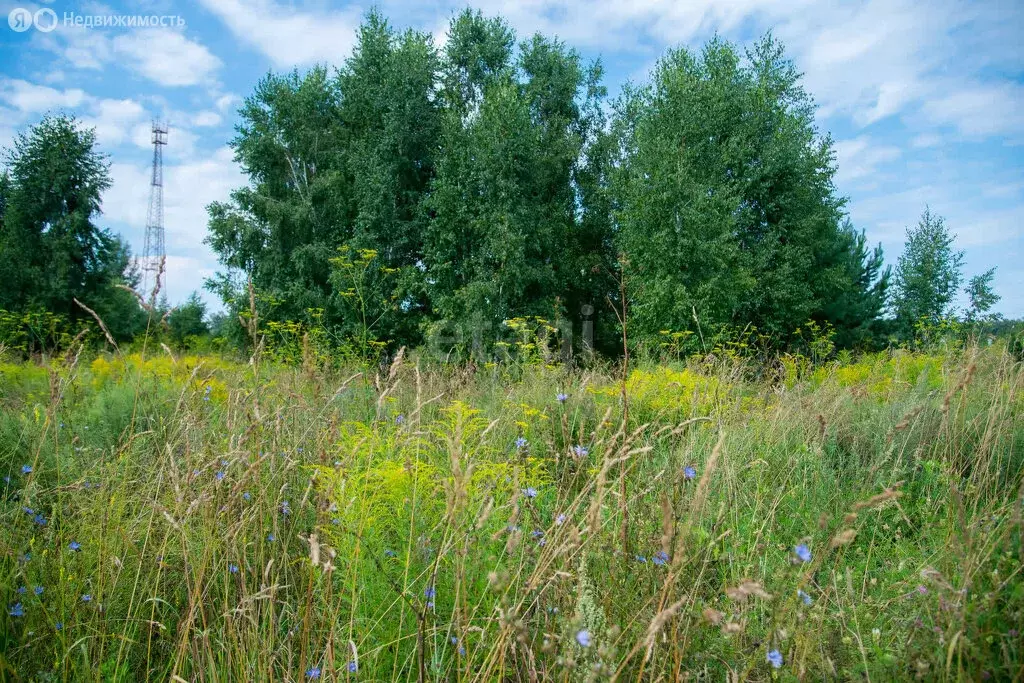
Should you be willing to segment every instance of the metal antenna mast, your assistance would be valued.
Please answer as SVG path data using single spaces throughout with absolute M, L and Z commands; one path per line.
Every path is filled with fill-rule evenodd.
M 152 133 L 153 155 L 151 181 L 142 265 L 143 291 L 149 298 L 150 306 L 155 305 L 156 294 L 163 288 L 166 262 L 163 197 L 162 147 L 167 144 L 168 127 L 154 121 L 152 125 Z

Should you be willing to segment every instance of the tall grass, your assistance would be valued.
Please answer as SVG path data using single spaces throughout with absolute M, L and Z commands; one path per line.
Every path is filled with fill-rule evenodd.
M 387 368 L 301 368 L 212 357 L 75 356 L 37 364 L 0 364 L 0 593 L 0 677 L 12 680 L 525 680 L 838 679 L 1019 680 L 1024 676 L 1021 507 L 1024 433 L 1021 367 L 997 346 L 934 356 L 898 351 L 815 368 L 802 366 L 769 383 L 738 360 L 637 366 L 625 380 L 626 419 L 618 369 L 575 370 L 541 365 L 442 367 L 400 358 Z

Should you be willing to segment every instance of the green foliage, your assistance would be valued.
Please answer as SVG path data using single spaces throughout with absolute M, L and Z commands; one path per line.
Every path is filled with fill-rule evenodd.
M 927 207 L 916 227 L 908 229 L 906 243 L 895 272 L 892 308 L 895 317 L 898 333 L 905 339 L 912 339 L 915 327 L 922 323 L 933 326 L 943 319 L 953 318 L 953 302 L 962 278 L 963 253 L 953 248 L 954 239 L 941 216 L 934 215 Z
M 74 301 L 75 297 L 98 312 L 109 314 L 111 331 L 117 339 L 126 340 L 138 331 L 144 319 L 133 296 L 116 288 L 117 284 L 134 284 L 127 244 L 94 223 L 100 213 L 101 195 L 111 184 L 106 158 L 95 149 L 95 131 L 82 128 L 74 118 L 58 115 L 45 117 L 28 131 L 17 135 L 5 158 L 6 168 L 0 179 L 0 282 L 0 308 L 12 311 L 45 310 L 74 322 L 88 316 Z
M 174 308 L 167 317 L 168 330 L 172 341 L 181 348 L 188 348 L 196 343 L 197 339 L 208 334 L 210 330 L 204 319 L 206 314 L 206 304 L 202 301 L 197 292 L 193 292 L 184 304 Z
M 715 38 L 697 55 L 686 49 L 671 50 L 657 65 L 650 86 L 627 91 L 619 103 L 617 127 L 622 157 L 613 181 L 619 244 L 627 255 L 635 333 L 651 338 L 664 328 L 695 331 L 696 322 L 712 327 L 727 323 L 752 324 L 779 343 L 806 319 L 827 320 L 841 330 L 846 344 L 857 341 L 882 308 L 886 283 L 879 249 L 869 256 L 862 236 L 843 222 L 843 200 L 835 195 L 833 154 L 829 138 L 818 135 L 813 123 L 813 102 L 800 86 L 799 75 L 776 41 L 767 37 L 744 57 L 733 45 Z
M 993 322 L 999 318 L 998 314 L 990 314 L 991 309 L 1002 298 L 994 292 L 992 284 L 995 276 L 995 268 L 991 268 L 985 273 L 971 277 L 965 291 L 969 300 L 969 307 L 966 313 L 966 319 L 967 323 L 982 322 Z

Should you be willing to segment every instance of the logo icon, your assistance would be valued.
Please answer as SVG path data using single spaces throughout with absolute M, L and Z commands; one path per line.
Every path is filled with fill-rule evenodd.
M 16 32 L 23 32 L 32 27 L 33 21 L 33 16 L 31 12 L 24 8 L 17 7 L 10 11 L 8 18 L 8 23 L 11 29 Z M 54 13 L 54 22 L 56 22 L 56 16 Z
M 35 27 L 40 31 L 46 33 L 54 30 L 57 26 L 58 21 L 56 13 L 51 8 L 42 8 L 35 13 L 34 18 Z

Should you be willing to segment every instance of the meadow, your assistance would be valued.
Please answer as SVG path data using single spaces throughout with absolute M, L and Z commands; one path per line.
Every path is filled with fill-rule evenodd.
M 998 344 L 930 352 L 899 350 L 822 362 L 787 355 L 766 369 L 729 353 L 673 360 L 575 366 L 535 361 L 450 366 L 403 353 L 382 367 L 171 354 L 167 351 L 91 355 L 80 350 L 34 362 L 0 361 L 0 679 L 34 681 L 300 681 L 893 680 L 1021 680 L 1024 675 L 1024 581 L 1022 577 L 1022 469 L 1024 465 L 1024 369 Z

